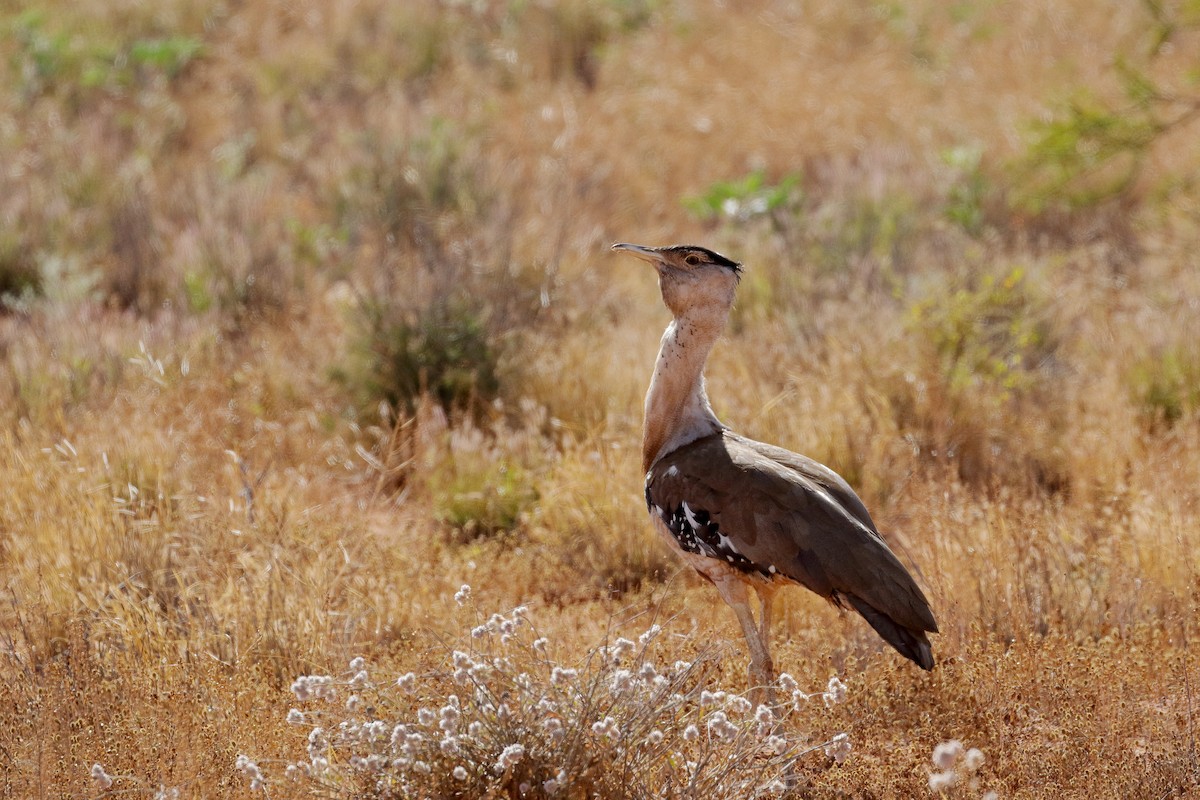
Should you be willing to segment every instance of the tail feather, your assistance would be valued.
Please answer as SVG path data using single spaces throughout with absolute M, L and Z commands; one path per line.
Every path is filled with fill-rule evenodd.
M 853 594 L 843 595 L 885 641 L 903 655 L 925 670 L 933 670 L 934 661 L 930 643 L 924 631 L 904 627 L 887 615 Z

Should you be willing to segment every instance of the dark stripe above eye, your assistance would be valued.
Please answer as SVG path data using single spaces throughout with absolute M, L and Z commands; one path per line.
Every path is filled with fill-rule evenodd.
M 679 253 L 685 257 L 690 253 L 705 256 L 704 260 L 714 264 L 728 268 L 739 274 L 742 270 L 742 264 L 708 248 L 690 245 L 676 245 L 662 249 Z

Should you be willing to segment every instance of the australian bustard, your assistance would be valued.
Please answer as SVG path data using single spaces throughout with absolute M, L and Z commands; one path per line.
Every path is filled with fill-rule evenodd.
M 937 625 L 924 594 L 881 537 L 861 500 L 837 473 L 808 457 L 737 435 L 717 420 L 706 395 L 703 370 L 712 346 L 725 327 L 742 265 L 707 248 L 692 246 L 649 247 L 620 243 L 612 249 L 626 251 L 656 267 L 662 298 L 674 317 L 664 334 L 646 399 L 642 452 L 646 502 L 656 528 L 693 568 L 714 584 L 736 615 L 749 647 L 751 687 L 770 687 L 775 677 L 768 646 L 773 594 L 784 585 L 799 583 L 837 605 L 856 609 L 889 645 L 927 671 L 935 664 L 926 632 L 937 632 Z M 756 624 L 748 590 L 755 590 L 762 607 Z

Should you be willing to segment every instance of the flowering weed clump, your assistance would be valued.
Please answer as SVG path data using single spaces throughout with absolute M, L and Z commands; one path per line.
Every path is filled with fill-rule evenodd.
M 819 750 L 840 763 L 851 751 L 845 732 L 815 744 L 791 722 L 797 711 L 817 707 L 789 675 L 780 676 L 785 703 L 772 709 L 713 686 L 713 654 L 672 662 L 660 640 L 663 628 L 655 623 L 634 640 L 620 637 L 593 648 L 579 665 L 558 663 L 553 643 L 539 633 L 526 606 L 506 614 L 476 615 L 476 624 L 453 647 L 443 667 L 424 674 L 378 675 L 359 657 L 340 675 L 299 676 L 291 687 L 300 705 L 289 712 L 287 722 L 308 728 L 306 757 L 285 764 L 281 775 L 265 775 L 256 763 L 240 755 L 237 767 L 259 788 L 279 779 L 311 783 L 314 790 L 335 796 L 376 797 L 577 797 L 767 797 L 785 793 L 797 758 Z M 846 686 L 835 676 L 821 696 L 828 705 L 842 700 Z M 465 585 L 455 596 L 461 605 L 470 605 L 470 589 Z
M 937 770 L 929 775 L 929 788 L 936 793 L 943 793 L 953 791 L 957 788 L 967 790 L 973 795 L 979 792 L 980 788 L 979 772 L 985 761 L 985 756 L 981 750 L 973 747 L 966 749 L 960 740 L 955 739 L 939 743 L 934 749 L 932 755 L 932 763 Z M 993 790 L 980 796 L 985 800 L 995 800 L 998 796 Z

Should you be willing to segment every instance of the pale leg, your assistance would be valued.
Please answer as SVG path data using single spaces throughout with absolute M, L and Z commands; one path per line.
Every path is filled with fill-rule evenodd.
M 751 657 L 749 668 L 750 698 L 755 703 L 765 702 L 771 705 L 776 704 L 773 690 L 774 674 L 772 662 L 764 640 L 754 619 L 746 586 L 740 579 L 731 579 L 714 581 L 723 598 L 733 610 L 742 628 Z

